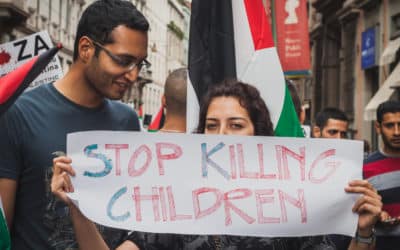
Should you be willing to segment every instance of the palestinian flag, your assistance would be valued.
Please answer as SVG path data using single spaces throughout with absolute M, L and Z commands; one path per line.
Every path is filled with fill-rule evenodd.
M 0 249 L 8 250 L 11 249 L 10 236 L 8 230 L 2 205 L 1 196 L 0 198 Z
M 165 120 L 164 113 L 164 109 L 165 108 L 161 107 L 156 115 L 150 124 L 148 128 L 148 132 L 156 132 L 161 129 L 162 125 L 163 127 L 164 118 Z
M 253 85 L 258 88 L 271 114 L 271 118 L 275 128 L 275 136 L 293 136 L 304 137 L 303 132 L 299 123 L 290 94 L 286 86 L 284 76 L 272 35 L 271 26 L 268 20 L 262 0 L 193 0 L 190 28 L 189 45 L 189 78 L 192 83 L 188 88 L 187 121 L 188 131 L 192 131 L 196 128 L 199 110 L 199 102 L 211 84 L 217 83 L 226 78 L 236 78 L 242 81 Z
M 18 97 L 29 85 L 45 68 L 50 62 L 54 56 L 62 47 L 61 43 L 47 51 L 33 58 L 19 67 L 13 71 L 0 78 L 0 116 L 13 104 Z
M 140 104 L 138 108 L 138 110 L 135 106 L 135 110 L 137 113 L 138 117 L 141 130 L 143 130 L 143 104 Z
M 139 105 L 138 114 L 138 118 L 142 120 L 143 118 L 143 104 L 141 104 Z

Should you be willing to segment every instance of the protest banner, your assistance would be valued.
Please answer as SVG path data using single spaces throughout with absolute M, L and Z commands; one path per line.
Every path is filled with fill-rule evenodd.
M 252 236 L 295 236 L 329 234 L 355 235 L 358 216 L 350 211 L 358 195 L 346 194 L 344 190 L 350 180 L 361 179 L 362 161 L 362 143 L 357 141 L 343 140 L 266 137 L 169 134 L 147 134 L 136 132 L 89 131 L 69 134 L 67 138 L 67 153 L 72 159 L 72 165 L 76 172 L 76 177 L 72 178 L 75 192 L 69 195 L 78 205 L 83 214 L 95 222 L 108 226 L 131 230 L 163 233 L 247 235 Z
M 41 54 L 54 46 L 47 31 L 42 31 L 37 33 L 36 33 L 14 41 L 6 43 L 0 45 L 0 77 L 14 70 L 34 57 Z M 45 83 L 52 82 L 61 78 L 63 74 L 59 59 L 56 55 L 52 60 L 46 67 L 40 75 L 31 83 L 29 88 L 31 88 Z

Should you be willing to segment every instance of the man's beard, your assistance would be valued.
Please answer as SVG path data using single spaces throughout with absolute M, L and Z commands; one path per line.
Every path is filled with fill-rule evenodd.
M 396 152 L 400 154 L 400 145 L 398 146 L 394 146 L 389 139 L 385 134 L 381 133 L 382 140 L 386 148 L 393 152 Z

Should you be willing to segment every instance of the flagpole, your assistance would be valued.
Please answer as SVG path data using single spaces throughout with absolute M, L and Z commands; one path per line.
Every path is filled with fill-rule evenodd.
M 271 25 L 274 43 L 277 48 L 277 35 L 276 31 L 275 10 L 275 0 L 270 0 L 270 4 L 271 12 L 270 10 L 271 16 Z

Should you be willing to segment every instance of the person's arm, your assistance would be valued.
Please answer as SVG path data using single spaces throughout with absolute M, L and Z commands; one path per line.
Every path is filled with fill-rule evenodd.
M 23 144 L 20 139 L 24 137 L 20 134 L 20 124 L 17 118 L 20 117 L 20 113 L 17 113 L 16 109 L 12 109 L 1 115 L 0 116 L 0 195 L 1 197 L 7 224 L 7 225 L 10 232 L 13 226 L 15 210 L 18 185 L 18 179 L 21 174 L 21 170 L 23 167 L 23 161 L 21 155 L 24 155 L 19 145 Z
M 73 223 L 74 230 L 79 247 L 82 250 L 88 249 L 107 250 L 109 249 L 94 223 L 85 217 L 73 203 L 66 193 L 74 191 L 70 178 L 70 175 L 76 175 L 71 165 L 71 159 L 65 156 L 61 156 L 53 159 L 53 176 L 51 182 L 51 189 L 54 195 L 67 204 L 70 210 L 71 219 Z M 120 245 L 117 249 L 120 250 L 140 250 L 132 241 L 127 240 Z
M 109 248 L 103 239 L 101 235 L 96 227 L 93 222 L 92 222 L 83 215 L 74 204 L 69 205 L 71 217 L 72 220 L 77 241 L 81 250 L 89 249 L 108 250 Z M 134 250 L 138 250 L 138 248 L 128 248 L 124 245 L 125 242 L 116 249 L 122 249 L 126 250 L 130 249 Z
M 9 230 L 11 231 L 14 214 L 15 201 L 17 186 L 17 181 L 15 180 L 4 178 L 0 178 L 0 195 L 6 219 Z
M 357 193 L 361 194 L 360 198 L 356 202 L 353 207 L 353 212 L 359 213 L 357 233 L 360 237 L 367 238 L 374 234 L 373 230 L 375 225 L 379 219 L 383 204 L 382 205 L 381 197 L 368 181 L 364 180 L 357 180 L 349 183 L 349 185 L 345 190 L 349 193 Z M 356 238 L 353 238 L 349 246 L 349 250 L 375 250 L 375 240 L 370 244 L 361 242 L 356 240 Z

